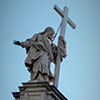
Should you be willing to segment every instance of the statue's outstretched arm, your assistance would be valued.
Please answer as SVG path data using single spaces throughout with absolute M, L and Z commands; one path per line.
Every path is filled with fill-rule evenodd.
M 21 46 L 21 42 L 19 41 L 14 40 L 13 43 L 16 45 Z
M 14 43 L 16 45 L 20 46 L 24 48 L 28 48 L 32 46 L 33 42 L 36 41 L 37 35 L 36 33 L 32 38 L 27 39 L 26 41 L 22 42 L 14 40 L 13 44 Z

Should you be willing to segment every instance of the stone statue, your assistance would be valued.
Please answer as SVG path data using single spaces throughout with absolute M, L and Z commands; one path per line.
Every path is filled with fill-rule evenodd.
M 53 42 L 55 35 L 54 29 L 51 27 L 47 27 L 44 31 L 34 35 L 32 38 L 30 38 L 23 42 L 18 41 L 14 41 L 14 44 L 23 47 L 21 48 L 26 48 L 27 54 L 27 56 L 25 60 L 25 65 L 28 69 L 31 74 L 31 81 L 39 80 L 40 81 L 44 81 L 44 80 L 49 82 L 53 82 L 54 81 L 54 77 L 51 71 L 50 70 L 50 64 L 52 61 L 55 65 L 56 61 L 57 53 L 57 47 Z M 59 58 L 61 59 L 61 62 L 65 56 L 66 58 L 66 42 L 65 42 L 63 37 L 61 36 L 59 36 L 60 46 L 60 54 Z

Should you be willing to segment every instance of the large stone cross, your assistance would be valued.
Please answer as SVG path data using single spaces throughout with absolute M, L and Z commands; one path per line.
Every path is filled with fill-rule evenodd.
M 60 34 L 62 32 L 62 34 L 65 34 L 65 30 L 66 30 L 66 25 L 68 23 L 74 29 L 76 28 L 76 24 L 68 17 L 68 11 L 70 10 L 67 8 L 67 6 L 64 7 L 63 11 L 57 5 L 54 6 L 54 8 L 57 12 L 62 17 L 62 25 L 61 25 L 61 31 L 60 31 Z M 66 23 L 66 22 L 68 22 Z
M 67 22 L 74 30 L 76 27 L 76 26 L 72 20 L 68 17 L 68 13 L 69 9 L 65 6 L 63 10 L 63 11 L 56 5 L 55 4 L 54 8 L 57 12 L 62 18 L 61 26 L 60 31 L 60 35 L 64 37 L 65 37 L 66 28 Z M 59 76 L 60 68 L 60 62 L 61 64 L 60 57 L 59 50 L 58 48 L 58 53 L 55 66 L 54 79 L 54 86 L 57 87 L 58 87 Z M 58 42 L 58 46 L 59 48 L 59 44 Z

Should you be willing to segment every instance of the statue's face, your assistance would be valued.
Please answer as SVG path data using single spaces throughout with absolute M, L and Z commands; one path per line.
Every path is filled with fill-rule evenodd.
M 52 42 L 54 38 L 54 31 L 50 30 L 48 30 L 47 32 L 46 30 L 45 36 L 51 40 Z

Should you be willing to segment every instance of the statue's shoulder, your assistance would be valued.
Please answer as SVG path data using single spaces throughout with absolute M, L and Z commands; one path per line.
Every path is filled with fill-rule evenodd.
M 31 39 L 35 41 L 43 40 L 43 34 L 39 33 L 35 33 Z
M 39 37 L 39 33 L 35 33 L 32 37 L 31 39 L 33 40 L 38 38 Z
M 35 36 L 37 36 L 39 38 L 43 38 L 45 36 L 41 33 L 36 33 Z
M 34 37 L 38 36 L 38 33 L 36 33 L 32 36 Z
M 32 36 L 43 36 L 43 34 L 41 33 L 36 33 Z

